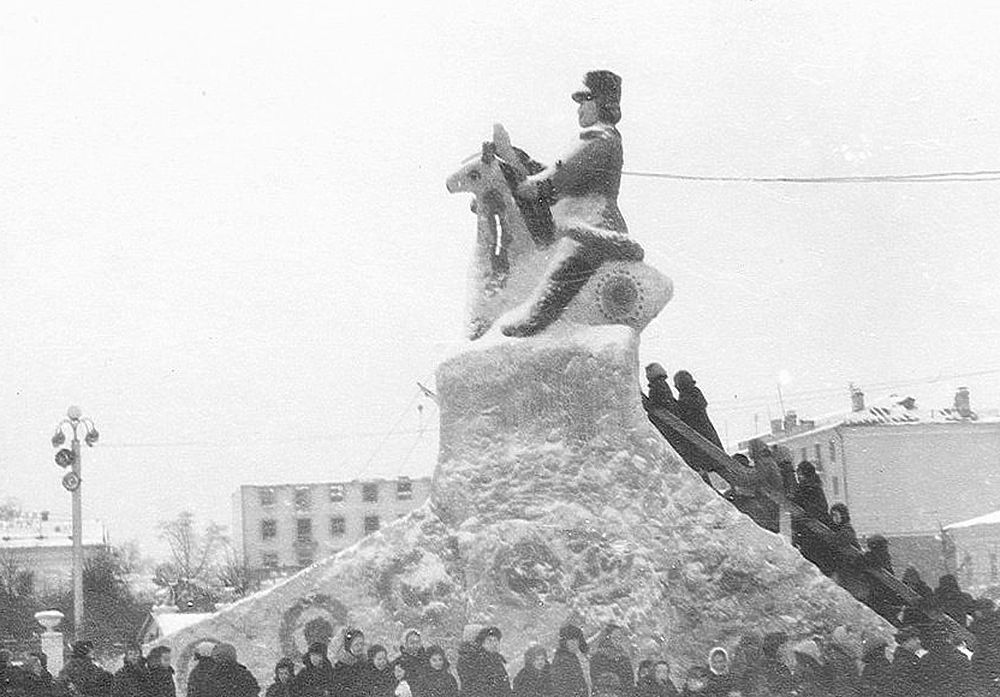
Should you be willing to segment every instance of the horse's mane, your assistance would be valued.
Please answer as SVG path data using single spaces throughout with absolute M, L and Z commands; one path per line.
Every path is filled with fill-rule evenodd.
M 547 246 L 555 240 L 555 226 L 549 205 L 543 201 L 526 201 L 515 196 L 514 198 L 525 220 L 525 224 L 534 243 L 541 247 Z M 498 158 L 502 171 L 512 192 L 516 190 L 521 178 L 517 170 L 511 165 Z M 514 148 L 522 164 L 529 174 L 535 174 L 543 169 L 538 163 L 534 161 L 522 150 Z

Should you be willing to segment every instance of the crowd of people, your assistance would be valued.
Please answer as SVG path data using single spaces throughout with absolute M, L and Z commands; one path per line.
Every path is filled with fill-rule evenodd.
M 510 671 L 501 650 L 503 636 L 499 628 L 472 626 L 458 649 L 454 672 L 444 647 L 424 644 L 419 630 L 406 630 L 396 651 L 367 641 L 363 630 L 347 629 L 333 651 L 327 642 L 313 642 L 299 661 L 289 656 L 279 660 L 263 697 L 691 697 L 1000 697 L 1000 615 L 987 600 L 949 607 L 968 628 L 971 641 L 960 644 L 941 622 L 899 628 L 891 654 L 887 642 L 875 641 L 852 651 L 848 629 L 839 626 L 830 636 L 793 641 L 784 633 L 743 634 L 730 652 L 719 645 L 709 650 L 703 664 L 681 669 L 665 655 L 634 661 L 629 634 L 622 626 L 608 625 L 589 646 L 581 628 L 567 624 L 558 631 L 552 655 L 545 646 L 533 644 L 524 651 L 522 666 Z M 41 655 L 15 668 L 8 653 L 0 652 L 0 695 L 7 697 L 177 697 L 169 648 L 157 647 L 145 658 L 137 645 L 126 650 L 122 667 L 113 675 L 94 664 L 88 641 L 74 643 L 71 656 L 56 679 L 47 673 Z M 187 697 L 260 697 L 262 688 L 228 643 L 204 642 L 195 648 L 195 664 L 187 679 Z

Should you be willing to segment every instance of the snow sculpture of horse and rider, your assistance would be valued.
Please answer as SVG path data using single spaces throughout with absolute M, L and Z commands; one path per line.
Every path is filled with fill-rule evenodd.
M 585 75 L 585 88 L 571 95 L 579 105 L 580 138 L 570 152 L 553 166 L 544 167 L 513 146 L 503 126 L 494 126 L 493 140 L 483 144 L 482 151 L 446 180 L 449 192 L 472 192 L 477 220 L 477 240 L 469 277 L 468 337 L 476 340 L 495 328 L 505 336 L 528 337 L 562 323 L 589 324 L 626 324 L 640 332 L 663 307 L 673 294 L 670 280 L 643 262 L 643 248 L 628 236 L 627 227 L 617 204 L 622 164 L 621 138 L 615 126 L 620 117 L 621 78 L 608 71 L 593 71 Z

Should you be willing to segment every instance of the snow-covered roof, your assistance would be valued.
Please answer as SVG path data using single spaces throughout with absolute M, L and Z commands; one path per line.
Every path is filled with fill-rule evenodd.
M 165 636 L 181 630 L 208 618 L 215 613 L 164 613 L 156 616 L 155 620 L 159 626 L 161 636 Z
M 988 525 L 996 525 L 1000 524 L 1000 510 L 963 521 L 945 526 L 945 530 L 951 531 L 955 530 Z
M 0 521 L 0 549 L 29 549 L 45 547 L 68 547 L 72 545 L 72 521 L 61 519 L 43 519 L 36 516 L 25 515 L 11 520 Z M 84 546 L 99 546 L 108 543 L 105 527 L 100 520 L 84 520 L 82 530 L 82 542 Z

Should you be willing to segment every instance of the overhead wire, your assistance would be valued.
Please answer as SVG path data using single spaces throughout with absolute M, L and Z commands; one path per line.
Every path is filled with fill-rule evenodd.
M 936 183 L 959 182 L 985 182 L 1000 181 L 1000 170 L 984 170 L 954 171 L 889 175 L 824 176 L 816 177 L 786 176 L 732 176 L 694 175 L 666 172 L 631 170 L 623 170 L 622 174 L 626 176 L 684 181 L 708 182 L 751 183 L 827 184 L 892 183 Z

